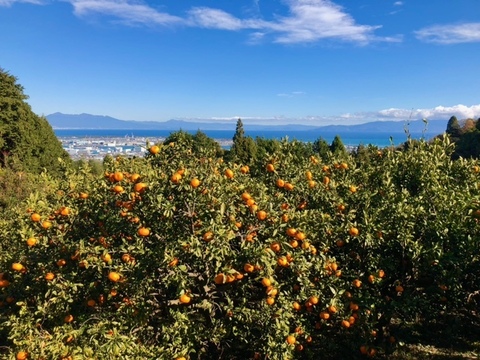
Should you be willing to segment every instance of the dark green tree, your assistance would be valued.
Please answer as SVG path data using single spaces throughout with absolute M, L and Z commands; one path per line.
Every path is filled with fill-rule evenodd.
M 209 137 L 202 131 L 198 130 L 193 136 L 193 149 L 194 153 L 202 154 L 203 156 L 214 157 L 221 157 L 224 151 L 218 142 L 213 139 Z
M 332 142 L 330 146 L 330 151 L 335 154 L 344 154 L 346 153 L 346 149 L 340 137 L 341 136 L 336 135 Z
M 461 133 L 461 128 L 456 116 L 452 116 L 449 120 L 447 124 L 446 133 L 451 136 L 449 137 L 454 141 L 455 141 L 460 137 Z
M 320 136 L 313 144 L 313 151 L 318 154 L 321 158 L 325 160 L 329 158 L 331 156 L 331 152 L 330 147 L 327 141 L 321 137 Z
M 244 164 L 250 165 L 255 161 L 256 155 L 256 145 L 254 140 L 250 137 L 246 137 L 241 119 L 239 118 L 237 121 L 235 133 L 233 137 L 233 143 L 228 156 L 230 160 Z
M 28 97 L 23 92 L 23 87 L 17 83 L 17 78 L 0 68 L 0 167 L 8 167 L 32 173 L 40 173 L 45 169 L 54 176 L 60 174 L 65 166 L 60 163 L 59 158 L 65 163 L 72 163 L 68 154 L 62 147 L 52 128 L 46 119 L 33 113 L 30 106 L 26 101 Z

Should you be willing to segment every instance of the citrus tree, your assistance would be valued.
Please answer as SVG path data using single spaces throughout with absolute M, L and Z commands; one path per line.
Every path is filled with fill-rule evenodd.
M 426 321 L 442 312 L 476 305 L 475 291 L 480 287 L 478 246 L 480 209 L 478 179 L 480 169 L 474 161 L 450 160 L 451 146 L 447 138 L 428 143 L 412 142 L 403 150 L 373 148 L 361 163 L 348 153 L 329 154 L 327 158 L 299 155 L 297 143 L 284 141 L 263 154 L 253 175 L 248 165 L 226 162 L 210 151 L 192 151 L 192 143 L 177 136 L 176 141 L 151 146 L 144 159 L 107 158 L 104 176 L 95 179 L 87 167 L 53 183 L 50 190 L 36 193 L 18 207 L 16 216 L 3 221 L 0 230 L 5 245 L 0 263 L 0 339 L 5 345 L 0 352 L 14 358 L 77 359 L 121 356 L 126 359 L 301 359 L 370 357 L 393 351 L 398 342 L 395 324 L 420 318 Z

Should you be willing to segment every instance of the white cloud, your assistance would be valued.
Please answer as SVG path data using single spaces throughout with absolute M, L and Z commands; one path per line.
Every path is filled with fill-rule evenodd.
M 44 3 L 44 1 L 40 0 L 0 0 L 0 6 L 8 7 L 14 4 L 15 3 L 28 3 L 38 5 L 40 5 Z
M 470 106 L 460 105 L 450 106 L 438 106 L 434 108 L 416 109 L 410 109 L 392 108 L 369 112 L 347 113 L 329 116 L 315 115 L 298 117 L 276 116 L 244 116 L 240 115 L 232 116 L 221 116 L 205 118 L 181 118 L 184 120 L 202 122 L 210 122 L 214 121 L 219 123 L 234 122 L 240 117 L 245 124 L 274 124 L 278 125 L 299 124 L 320 126 L 329 125 L 347 125 L 360 124 L 375 121 L 402 121 L 427 119 L 428 120 L 447 120 L 452 116 L 456 116 L 459 120 L 469 118 L 475 119 L 480 118 L 480 104 Z
M 270 39 L 274 42 L 286 44 L 315 42 L 325 39 L 333 39 L 361 44 L 366 44 L 373 41 L 400 41 L 399 37 L 376 37 L 373 32 L 382 26 L 358 25 L 354 18 L 341 7 L 330 0 L 284 0 L 288 10 L 286 15 L 273 14 L 273 20 L 267 21 L 256 16 L 249 18 L 240 18 L 220 9 L 205 7 L 192 7 L 184 17 L 173 15 L 166 12 L 160 11 L 141 0 L 63 0 L 72 4 L 75 15 L 86 17 L 93 14 L 99 14 L 111 16 L 126 24 L 133 25 L 182 25 L 230 31 L 251 31 L 248 43 L 256 43 Z M 0 5 L 6 6 L 18 2 L 27 2 L 37 4 L 44 0 L 0 0 Z M 258 7 L 258 0 L 254 6 Z
M 397 1 L 392 5 L 397 6 L 401 6 L 405 3 L 402 1 Z
M 301 96 L 306 94 L 305 92 L 301 91 L 292 91 L 294 92 L 286 93 L 281 93 L 277 94 L 277 96 L 282 97 L 286 97 L 291 98 Z
M 181 18 L 165 13 L 159 11 L 149 6 L 142 3 L 125 0 L 68 0 L 74 6 L 74 13 L 78 16 L 86 16 L 93 13 L 97 13 L 117 17 L 122 21 L 129 24 L 160 25 L 166 25 L 184 22 Z
M 337 39 L 364 44 L 374 41 L 399 41 L 399 37 L 388 37 L 382 38 L 374 36 L 373 32 L 382 26 L 357 25 L 355 20 L 338 5 L 329 0 L 285 0 L 289 10 L 287 16 L 278 16 L 272 21 L 266 21 L 258 18 L 240 19 L 222 10 L 205 7 L 192 8 L 189 12 L 189 22 L 191 26 L 237 31 L 242 30 L 252 30 L 256 31 L 251 35 L 251 43 L 257 43 L 269 34 L 273 36 L 273 41 L 279 43 L 305 43 L 314 42 L 324 39 Z
M 424 28 L 415 32 L 417 38 L 422 41 L 443 44 L 469 43 L 470 42 L 480 42 L 480 22 L 475 23 L 467 23 L 451 25 L 437 25 Z
M 477 119 L 480 115 L 480 104 L 469 106 L 460 104 L 452 106 L 438 106 L 434 108 L 426 109 L 412 109 L 410 110 L 393 108 L 382 110 L 378 112 L 378 118 L 395 119 L 418 119 L 422 118 L 431 119 L 447 119 L 454 115 L 460 119 L 472 118 Z

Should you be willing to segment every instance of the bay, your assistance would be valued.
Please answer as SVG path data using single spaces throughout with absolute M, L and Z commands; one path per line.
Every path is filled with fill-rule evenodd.
M 321 137 L 329 143 L 333 140 L 336 135 L 339 135 L 346 146 L 353 147 L 360 145 L 374 145 L 380 147 L 385 147 L 393 145 L 397 146 L 403 143 L 407 140 L 407 134 L 404 132 L 400 133 L 358 132 L 351 132 L 339 133 L 311 131 L 245 131 L 245 135 L 254 138 L 259 137 L 269 139 L 275 139 L 280 140 L 285 138 L 305 142 L 313 142 Z M 60 138 L 70 138 L 74 137 L 87 139 L 92 138 L 130 138 L 134 137 L 152 139 L 169 137 L 171 130 L 138 130 L 108 129 L 54 129 L 56 136 Z M 205 130 L 204 133 L 213 139 L 220 141 L 230 141 L 233 137 L 235 131 L 223 130 Z M 414 139 L 419 139 L 424 138 L 428 140 L 439 134 L 425 132 L 423 133 L 411 133 L 410 137 Z M 186 131 L 192 134 L 196 131 Z

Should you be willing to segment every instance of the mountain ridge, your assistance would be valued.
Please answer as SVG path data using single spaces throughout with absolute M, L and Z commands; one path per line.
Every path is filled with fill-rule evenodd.
M 115 129 L 122 130 L 166 130 L 175 131 L 179 130 L 190 131 L 220 130 L 235 131 L 236 121 L 226 122 L 197 122 L 172 119 L 164 122 L 150 121 L 121 120 L 105 115 L 94 115 L 85 113 L 77 114 L 65 114 L 58 112 L 45 116 L 54 129 L 98 129 L 111 130 Z M 324 125 L 324 126 L 300 124 L 274 125 L 261 125 L 244 123 L 244 127 L 245 131 L 287 131 L 291 132 L 300 131 L 315 131 L 329 133 L 355 132 L 364 133 L 403 133 L 406 131 L 413 133 L 418 133 L 424 131 L 429 134 L 435 133 L 438 134 L 445 132 L 447 120 L 431 120 L 426 122 L 423 120 L 403 121 L 399 121 L 375 121 L 352 125 Z

